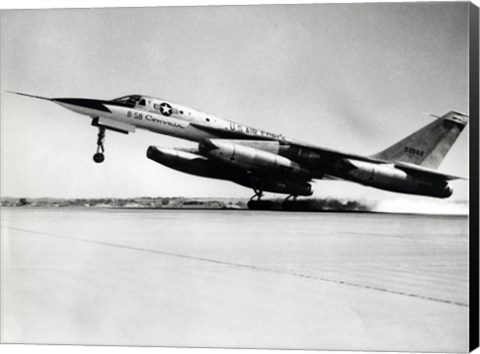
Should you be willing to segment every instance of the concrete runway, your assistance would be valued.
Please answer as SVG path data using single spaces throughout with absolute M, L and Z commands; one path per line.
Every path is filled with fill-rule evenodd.
M 26 209 L 2 209 L 1 229 L 2 295 L 1 300 L 2 342 L 13 343 L 97 344 L 261 348 L 272 348 L 468 352 L 468 221 L 466 217 L 372 214 L 305 213 L 245 211 L 157 210 Z

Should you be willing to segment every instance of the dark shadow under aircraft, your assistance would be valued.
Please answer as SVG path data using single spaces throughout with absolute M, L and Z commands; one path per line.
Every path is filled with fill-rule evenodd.
M 103 162 L 105 130 L 110 130 L 127 134 L 141 129 L 198 142 L 197 149 L 169 148 L 150 146 L 147 151 L 147 157 L 172 169 L 199 176 L 232 181 L 255 191 L 253 198 L 261 199 L 263 192 L 270 192 L 288 194 L 287 198 L 301 196 L 309 196 L 313 193 L 311 183 L 313 179 L 332 179 L 349 181 L 389 191 L 442 198 L 450 197 L 453 191 L 448 181 L 462 178 L 437 172 L 438 167 L 468 122 L 468 116 L 459 112 L 451 111 L 439 117 L 422 128 L 382 151 L 370 156 L 365 156 L 337 151 L 308 144 L 223 119 L 167 100 L 141 95 L 130 95 L 111 100 L 72 98 L 48 98 L 18 93 L 16 94 L 50 101 L 70 110 L 90 117 L 92 125 L 98 128 L 97 151 L 93 158 L 96 163 Z

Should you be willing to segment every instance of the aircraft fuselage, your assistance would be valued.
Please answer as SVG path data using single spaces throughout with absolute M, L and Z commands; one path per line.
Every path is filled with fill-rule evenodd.
M 180 138 L 199 142 L 205 139 L 214 138 L 233 137 L 246 139 L 279 140 L 286 140 L 283 136 L 239 124 L 184 106 L 161 99 L 143 96 L 132 108 L 122 102 L 111 101 L 89 100 L 71 99 L 67 98 L 53 99 L 54 102 L 69 110 L 91 117 L 101 117 L 123 123 L 127 127 L 132 127 Z M 137 103 L 144 100 L 144 105 Z M 108 130 L 108 120 L 106 124 Z
M 140 129 L 200 143 L 195 150 L 163 148 L 149 146 L 147 156 L 154 161 L 177 170 L 200 176 L 229 180 L 254 189 L 259 198 L 263 191 L 307 196 L 312 194 L 311 180 L 324 178 L 345 180 L 389 191 L 445 198 L 453 193 L 448 181 L 459 177 L 442 174 L 430 168 L 436 168 L 468 122 L 468 116 L 459 112 L 451 111 L 378 154 L 371 156 L 363 156 L 336 151 L 288 139 L 283 136 L 240 124 L 163 99 L 139 95 L 130 95 L 111 100 L 102 100 L 75 98 L 49 98 L 20 94 L 50 101 L 72 111 L 92 118 L 92 125 L 98 126 L 97 152 L 94 156 L 95 163 L 103 162 L 105 130 L 127 133 Z

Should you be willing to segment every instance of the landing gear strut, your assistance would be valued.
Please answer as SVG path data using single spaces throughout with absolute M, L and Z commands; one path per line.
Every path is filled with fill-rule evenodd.
M 294 203 L 297 199 L 298 195 L 294 194 L 291 194 L 283 201 L 286 202 L 291 198 L 293 198 Z
M 284 201 L 284 203 L 288 201 L 291 198 L 293 198 L 294 203 L 297 199 L 298 195 L 293 193 L 293 189 L 291 185 L 289 180 L 287 179 L 285 179 L 285 181 L 291 193 L 291 194 L 287 196 L 287 197 Z
M 99 129 L 97 137 L 97 152 L 93 155 L 93 159 L 96 163 L 100 163 L 104 161 L 105 158 L 103 152 L 104 154 L 105 149 L 104 149 L 105 129 L 104 127 L 99 127 Z
M 251 201 L 254 200 L 255 197 L 257 197 L 257 201 L 261 201 L 260 200 L 263 195 L 263 191 L 259 189 L 254 189 L 255 194 L 250 198 Z

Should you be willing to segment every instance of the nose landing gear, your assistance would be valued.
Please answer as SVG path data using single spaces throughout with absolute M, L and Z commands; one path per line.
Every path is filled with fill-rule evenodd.
M 97 151 L 93 156 L 93 158 L 94 162 L 98 163 L 102 163 L 103 162 L 105 158 L 103 152 L 104 154 L 105 149 L 104 149 L 105 129 L 104 127 L 99 127 L 99 131 L 97 137 Z

